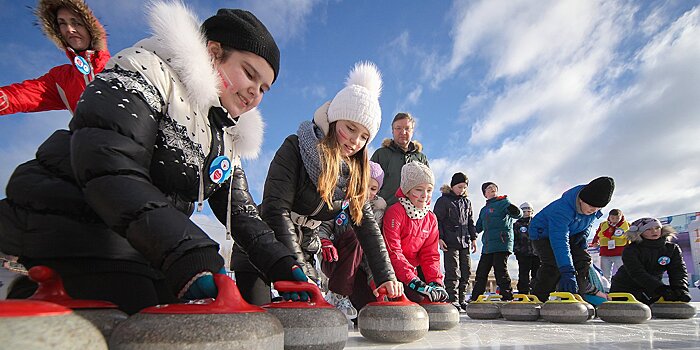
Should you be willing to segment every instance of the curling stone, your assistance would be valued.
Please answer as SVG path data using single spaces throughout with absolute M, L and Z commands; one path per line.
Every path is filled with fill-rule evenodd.
M 473 319 L 496 319 L 501 317 L 501 312 L 499 306 L 494 302 L 489 300 L 489 296 L 485 295 L 479 295 L 476 301 L 473 301 L 468 304 L 466 312 L 469 317 Z
M 415 341 L 421 339 L 428 333 L 429 327 L 429 322 L 428 315 L 425 309 L 407 299 L 405 295 L 401 295 L 398 301 L 383 301 L 387 293 L 385 288 L 378 289 L 379 295 L 376 302 L 369 303 L 360 310 L 358 317 L 358 327 L 362 336 L 368 339 L 379 342 L 400 343 L 406 343 Z
M 2 300 L 0 304 L 0 348 L 7 349 L 33 349 L 44 350 L 67 349 L 102 349 L 107 350 L 107 345 L 100 331 L 88 321 L 78 316 L 71 310 L 65 307 L 44 301 L 30 300 Z
M 650 306 L 653 318 L 670 319 L 687 319 L 692 318 L 696 315 L 696 310 L 694 306 L 688 303 L 679 301 L 666 301 L 662 298 L 658 301 Z
M 589 318 L 589 310 L 583 303 L 577 300 L 571 293 L 565 292 L 554 292 L 550 294 L 550 298 L 555 298 L 545 302 L 540 311 L 541 316 L 547 321 L 555 323 L 585 323 Z
M 336 308 L 325 301 L 319 289 L 315 284 L 306 282 L 279 281 L 274 283 L 275 289 L 280 292 L 307 292 L 310 296 L 310 301 L 286 301 L 269 303 L 263 306 L 266 310 L 280 321 L 284 329 L 284 349 L 288 350 L 307 349 L 305 350 L 344 349 L 348 336 L 348 321 L 344 314 Z
M 453 305 L 445 302 L 430 302 L 425 300 L 419 304 L 424 308 L 428 314 L 429 320 L 429 330 L 448 330 L 459 324 L 460 317 L 459 312 Z
M 643 323 L 651 318 L 651 309 L 646 305 L 637 301 L 635 297 L 629 293 L 609 293 L 608 297 L 612 299 L 624 299 L 622 300 L 610 300 L 605 302 L 598 306 L 597 313 L 599 318 L 606 322 L 615 323 L 625 323 L 636 324 Z
M 515 321 L 536 321 L 540 315 L 541 303 L 537 297 L 533 295 L 517 294 L 513 294 L 514 300 L 501 307 L 500 311 L 502 315 L 506 320 Z
M 227 276 L 215 273 L 214 280 L 219 292 L 215 300 L 209 299 L 198 300 L 185 304 L 160 305 L 144 309 L 118 325 L 109 341 L 110 350 L 127 349 L 131 350 L 172 349 L 283 349 L 284 341 L 283 328 L 279 321 L 259 307 L 251 305 L 244 301 L 234 281 Z
M 30 279 L 38 284 L 38 290 L 28 299 L 51 302 L 74 310 L 75 313 L 89 321 L 98 328 L 106 340 L 110 339 L 111 334 L 118 324 L 128 318 L 127 314 L 117 309 L 116 305 L 110 302 L 94 300 L 80 300 L 71 298 L 65 291 L 61 277 L 55 271 L 48 267 L 44 266 L 35 266 L 28 271 Z
M 578 294 L 573 294 L 574 298 L 578 301 L 584 304 L 588 311 L 588 320 L 590 320 L 596 317 L 596 308 L 591 304 L 584 300 L 582 296 Z

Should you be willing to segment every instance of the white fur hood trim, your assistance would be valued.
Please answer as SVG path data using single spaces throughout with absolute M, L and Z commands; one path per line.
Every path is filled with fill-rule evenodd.
M 234 144 L 234 148 L 242 159 L 254 159 L 258 157 L 260 149 L 262 145 L 264 132 L 264 122 L 258 109 L 255 108 L 241 115 L 236 126 L 226 128 L 226 133 L 232 137 Z
M 206 39 L 200 30 L 200 21 L 190 9 L 179 1 L 171 1 L 167 2 L 154 2 L 149 5 L 150 13 L 149 17 L 152 34 L 161 45 L 160 50 L 165 52 L 158 52 L 159 56 L 170 59 L 168 64 L 176 73 L 183 84 L 186 88 L 188 99 L 196 109 L 202 109 L 207 106 L 218 105 L 219 80 L 206 47 Z

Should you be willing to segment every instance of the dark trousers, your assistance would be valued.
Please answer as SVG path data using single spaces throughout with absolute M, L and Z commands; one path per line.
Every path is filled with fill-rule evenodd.
M 479 296 L 485 292 L 489 271 L 493 268 L 495 278 L 503 300 L 512 300 L 512 293 L 511 280 L 507 268 L 507 260 L 511 252 L 494 252 L 496 253 L 482 254 L 477 267 L 474 287 L 472 291 L 471 300 L 476 300 Z
M 538 270 L 540 266 L 540 262 L 539 257 L 534 255 L 524 254 L 520 254 L 516 253 L 516 258 L 518 262 L 519 267 L 518 284 L 517 283 L 518 292 L 522 294 L 529 294 L 531 289 L 530 276 L 534 280 L 536 276 Z
M 328 278 L 328 289 L 333 292 L 341 295 L 348 296 L 353 293 L 356 278 L 363 256 L 363 251 L 358 240 L 353 230 L 348 230 L 335 239 L 333 243 L 338 253 L 338 261 L 332 262 L 322 261 L 321 266 L 322 271 Z M 367 280 L 360 282 L 367 284 Z
M 540 259 L 541 264 L 532 283 L 532 292 L 543 302 L 547 300 L 551 292 L 556 290 L 560 275 L 549 239 L 539 239 L 532 242 L 536 252 Z M 571 237 L 569 242 L 572 259 L 577 275 L 577 283 L 580 290 L 590 288 L 589 273 L 591 262 L 591 258 L 588 252 L 576 242 L 572 242 Z
M 154 280 L 143 275 L 118 272 L 106 272 L 102 273 L 87 273 L 62 275 L 63 284 L 68 295 L 75 299 L 104 300 L 116 304 L 118 308 L 128 314 L 134 314 L 144 308 L 160 304 L 173 303 L 178 301 L 166 285 L 164 280 Z M 36 291 L 37 285 L 28 278 L 23 276 L 11 285 L 7 295 L 7 299 L 26 299 Z
M 457 249 L 448 248 L 448 250 L 443 252 L 444 257 L 445 277 L 445 286 L 449 296 L 449 301 L 452 302 L 458 301 L 460 304 L 466 300 L 467 292 L 469 285 L 469 281 L 471 273 L 471 262 L 469 248 Z

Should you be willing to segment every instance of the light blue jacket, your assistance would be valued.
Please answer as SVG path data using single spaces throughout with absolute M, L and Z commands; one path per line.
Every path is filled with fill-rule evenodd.
M 571 235 L 573 241 L 578 242 L 582 245 L 585 245 L 591 229 L 593 221 L 599 218 L 603 215 L 600 210 L 590 215 L 586 215 L 579 213 L 576 209 L 576 203 L 579 193 L 585 185 L 579 185 L 568 190 L 558 199 L 548 205 L 535 215 L 531 222 L 529 230 L 531 240 L 549 239 L 552 247 L 557 265 L 560 268 L 566 266 L 574 267 L 570 250 L 569 239 Z

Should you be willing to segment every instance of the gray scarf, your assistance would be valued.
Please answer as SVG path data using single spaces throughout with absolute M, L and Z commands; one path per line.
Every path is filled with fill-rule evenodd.
M 321 171 L 321 161 L 320 154 L 318 150 L 319 141 L 325 136 L 322 131 L 310 121 L 303 121 L 300 125 L 297 131 L 297 135 L 299 139 L 299 149 L 305 169 L 314 185 L 318 188 L 318 181 Z M 341 165 L 341 169 L 334 192 L 333 200 L 340 200 L 345 199 L 346 193 L 345 189 L 347 185 L 349 176 L 349 168 L 343 160 Z

